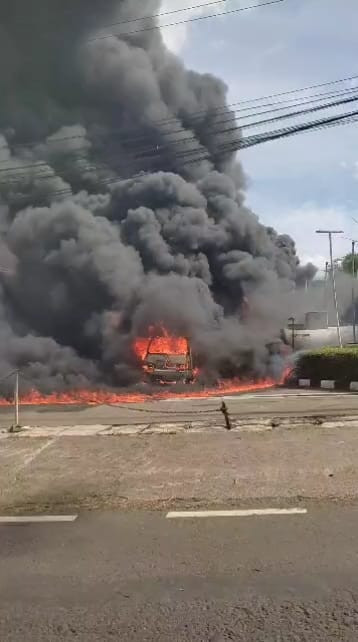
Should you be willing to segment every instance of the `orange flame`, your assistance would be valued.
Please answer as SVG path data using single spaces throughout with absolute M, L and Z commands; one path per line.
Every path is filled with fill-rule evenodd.
M 214 396 L 244 393 L 269 389 L 284 383 L 291 369 L 287 369 L 284 373 L 281 380 L 266 379 L 255 382 L 244 382 L 238 379 L 224 380 L 215 386 L 198 390 L 189 387 L 186 391 L 177 392 L 172 389 L 164 388 L 158 390 L 153 394 L 125 391 L 119 393 L 107 390 L 78 390 L 67 392 L 55 392 L 48 395 L 44 395 L 35 390 L 20 396 L 20 404 L 34 406 L 53 405 L 109 405 L 139 403 L 143 403 L 148 401 L 191 398 L 196 399 L 208 398 Z M 161 354 L 186 354 L 189 349 L 189 341 L 184 337 L 176 337 L 169 334 L 166 330 L 162 328 L 162 335 L 136 339 L 133 346 L 135 353 L 143 362 L 150 346 L 150 353 Z M 10 399 L 0 398 L 0 406 L 4 407 L 11 406 L 14 401 Z M 195 370 L 196 376 L 199 370 Z
M 187 338 L 170 335 L 164 327 L 161 327 L 161 335 L 154 335 L 154 330 L 150 329 L 149 334 L 150 336 L 146 338 L 140 337 L 135 340 L 133 347 L 135 353 L 140 360 L 144 361 L 148 351 L 152 354 L 184 355 L 188 353 L 189 349 L 189 344 Z
M 150 340 L 149 338 L 137 338 L 134 343 L 133 346 L 134 351 L 137 357 L 142 361 L 145 359 L 147 352 Z
M 269 389 L 275 387 L 279 382 L 269 379 L 261 381 L 245 383 L 239 380 L 222 381 L 218 386 L 197 390 L 190 389 L 184 392 L 176 392 L 172 390 L 165 389 L 159 390 L 154 394 L 150 394 L 131 392 L 118 393 L 102 390 L 95 391 L 87 390 L 82 390 L 44 395 L 34 390 L 20 397 L 21 404 L 26 405 L 101 405 L 141 403 L 149 401 L 160 400 L 193 398 L 194 399 L 208 398 L 212 396 L 232 394 L 244 393 Z M 12 405 L 14 401 L 7 399 L 0 399 L 0 406 L 6 407 Z

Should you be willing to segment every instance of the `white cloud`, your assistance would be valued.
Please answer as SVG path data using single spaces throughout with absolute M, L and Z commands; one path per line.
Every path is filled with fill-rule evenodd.
M 317 276 L 321 276 L 323 271 L 325 270 L 325 266 L 327 261 L 327 256 L 324 256 L 320 254 L 311 255 L 307 255 L 303 254 L 300 256 L 300 260 L 303 265 L 308 263 L 312 263 L 314 265 L 318 268 L 318 271 Z
M 327 260 L 329 260 L 329 243 L 327 235 L 316 234 L 316 229 L 325 229 L 342 230 L 343 234 L 334 235 L 333 242 L 333 250 L 335 258 L 342 257 L 350 251 L 350 241 L 348 240 L 352 235 L 353 222 L 350 218 L 350 213 L 344 208 L 326 207 L 322 207 L 312 204 L 306 204 L 293 210 L 286 215 L 283 220 L 284 226 L 288 233 L 295 239 L 297 250 L 302 262 L 308 259 L 317 265 L 317 267 L 323 268 Z
M 202 72 L 210 71 L 224 79 L 230 88 L 229 102 L 265 95 L 349 76 L 355 74 L 356 46 L 356 0 L 345 0 L 339 4 L 336 0 L 300 0 L 300 3 L 289 3 L 250 11 L 218 20 L 205 20 L 201 22 L 163 29 L 163 35 L 169 47 L 182 55 L 187 65 Z M 296 242 L 299 255 L 303 262 L 310 260 L 322 269 L 329 255 L 328 239 L 314 233 L 316 229 L 325 227 L 345 230 L 345 237 L 358 237 L 358 226 L 352 221 L 351 215 L 358 219 L 356 204 L 358 173 L 357 149 L 358 139 L 357 123 L 344 127 L 328 129 L 251 148 L 241 152 L 239 157 L 249 177 L 248 201 L 264 223 L 292 236 Z M 226 10 L 223 4 L 167 16 L 163 23 Z M 161 12 L 201 4 L 206 0 L 163 0 Z M 350 241 L 346 238 L 334 238 L 334 256 L 339 257 L 350 251 Z M 228 0 L 232 8 L 252 4 L 246 0 Z M 337 88 L 353 88 L 358 82 L 353 80 Z M 224 46 L 226 52 L 219 56 L 217 46 Z M 337 46 L 332 49 L 332 37 Z
M 183 0 L 162 0 L 161 9 L 161 13 L 170 12 L 182 11 L 168 15 L 162 15 L 158 21 L 162 27 L 167 24 L 183 21 L 207 15 L 224 13 L 232 8 L 240 7 L 240 3 L 245 5 L 246 0 L 235 0 L 234 4 L 229 0 L 206 0 L 208 6 L 205 6 L 205 0 L 186 0 L 184 3 Z M 162 29 L 163 38 L 168 48 L 177 54 L 181 52 L 185 45 L 189 36 L 191 27 L 191 22 L 186 23 Z M 215 39 L 210 44 L 216 48 L 226 41 L 222 39 L 218 43 L 218 45 Z
M 162 29 L 163 38 L 169 49 L 176 53 L 179 53 L 185 45 L 188 35 L 190 27 L 190 23 L 187 23 Z M 213 10 L 213 7 L 199 7 L 189 11 L 184 11 L 179 13 L 175 13 L 167 16 L 163 15 L 159 20 L 161 26 L 174 22 L 177 22 L 202 15 L 210 10 Z M 185 3 L 181 0 L 163 0 L 161 7 L 161 13 L 175 11 L 190 6 L 196 6 L 195 4 Z M 203 4 L 203 0 L 196 0 L 196 4 Z
M 354 164 L 354 166 L 353 175 L 355 180 L 358 180 L 358 162 L 357 160 Z
M 283 209 L 282 205 L 278 209 L 272 204 L 265 203 L 265 207 L 256 207 L 257 211 L 261 210 L 265 214 L 261 221 L 264 225 L 272 225 L 280 233 L 287 233 L 295 240 L 298 254 L 302 263 L 311 262 L 320 268 L 324 268 L 326 262 L 329 258 L 329 243 L 326 235 L 316 234 L 316 229 L 328 229 L 343 230 L 342 234 L 334 235 L 333 242 L 334 258 L 344 257 L 350 250 L 350 238 L 358 237 L 358 226 L 353 222 L 350 211 L 345 207 L 323 207 L 313 203 L 306 203 L 299 207 Z

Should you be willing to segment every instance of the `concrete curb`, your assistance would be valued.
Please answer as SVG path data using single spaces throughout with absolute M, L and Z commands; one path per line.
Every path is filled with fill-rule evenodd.
M 336 390 L 336 381 L 332 380 L 320 380 L 320 388 L 326 390 Z M 310 379 L 298 379 L 297 383 L 299 388 L 309 388 L 314 387 Z M 352 381 L 343 389 L 352 392 L 358 392 L 358 381 Z
M 11 433 L 4 429 L 0 433 L 0 439 L 47 439 L 56 440 L 60 438 L 79 437 L 142 437 L 158 435 L 174 435 L 183 434 L 192 435 L 214 433 L 227 434 L 231 432 L 235 434 L 246 433 L 263 433 L 279 429 L 284 430 L 296 428 L 305 428 L 317 426 L 325 428 L 340 428 L 346 426 L 358 429 L 358 415 L 342 415 L 320 416 L 313 415 L 299 416 L 254 417 L 245 417 L 238 419 L 232 419 L 232 430 L 228 432 L 224 426 L 209 422 L 175 423 L 161 423 L 126 425 L 79 425 L 50 427 L 52 426 L 24 426 L 18 433 Z

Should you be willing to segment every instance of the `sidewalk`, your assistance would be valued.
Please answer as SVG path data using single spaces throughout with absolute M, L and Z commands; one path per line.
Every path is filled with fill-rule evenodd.
M 244 504 L 269 500 L 276 504 L 283 501 L 317 500 L 331 498 L 349 500 L 358 498 L 358 438 L 357 421 L 328 422 L 324 425 L 302 424 L 291 429 L 288 425 L 274 428 L 266 428 L 258 432 L 254 430 L 226 432 L 221 428 L 201 432 L 181 430 L 174 434 L 169 431 L 155 434 L 117 435 L 112 434 L 73 436 L 56 431 L 51 434 L 30 437 L 25 433 L 0 440 L 0 510 L 1 514 L 17 512 L 59 512 L 71 510 L 154 508 L 181 506 Z

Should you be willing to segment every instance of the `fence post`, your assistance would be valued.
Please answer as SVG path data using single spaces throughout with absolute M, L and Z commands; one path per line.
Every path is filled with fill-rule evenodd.
M 222 401 L 222 406 L 221 404 L 220 410 L 223 414 L 224 416 L 227 430 L 229 431 L 233 428 L 232 427 L 227 406 L 225 402 L 226 401 Z

